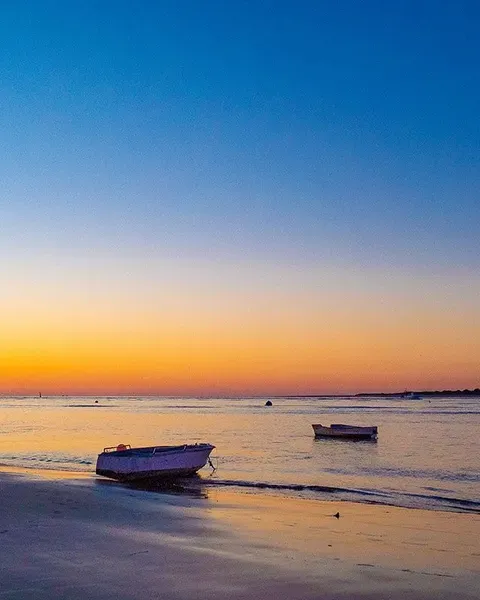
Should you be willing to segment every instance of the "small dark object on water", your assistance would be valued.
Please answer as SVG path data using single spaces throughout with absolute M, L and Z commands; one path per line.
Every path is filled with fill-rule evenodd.
M 98 404 L 98 400 L 95 400 L 95 403 Z
M 340 513 L 338 512 L 332 516 L 336 517 L 335 518 L 339 519 L 340 517 Z
M 272 406 L 272 402 L 269 400 L 267 400 L 265 404 L 265 406 Z

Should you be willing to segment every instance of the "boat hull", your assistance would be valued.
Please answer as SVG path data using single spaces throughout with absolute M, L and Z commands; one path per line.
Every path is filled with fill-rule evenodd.
M 210 444 L 187 444 L 182 446 L 174 446 L 170 447 L 160 446 L 144 448 L 137 448 L 114 451 L 105 451 L 98 455 L 95 474 L 122 481 L 151 480 L 164 479 L 193 475 L 207 463 L 214 446 Z
M 361 426 L 354 426 L 337 424 L 333 424 L 329 427 L 318 424 L 313 424 L 312 426 L 316 438 L 324 437 L 325 438 L 348 439 L 377 439 L 378 429 L 376 426 L 367 427 Z

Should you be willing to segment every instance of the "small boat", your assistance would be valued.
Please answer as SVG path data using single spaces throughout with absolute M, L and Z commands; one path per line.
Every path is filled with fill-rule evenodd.
M 360 426 L 340 424 L 331 424 L 330 427 L 319 424 L 312 424 L 313 429 L 316 437 L 332 437 L 342 439 L 376 439 L 378 432 L 377 426 Z
M 121 444 L 117 446 L 104 448 L 103 452 L 98 455 L 96 466 L 96 474 L 122 481 L 147 480 L 178 477 L 192 475 L 204 466 L 210 461 L 210 454 L 216 446 L 206 443 L 198 443 L 173 446 L 157 446 L 133 448 L 129 445 Z
M 422 399 L 421 395 L 415 392 L 408 392 L 406 391 L 402 396 L 402 397 L 407 399 L 418 400 Z

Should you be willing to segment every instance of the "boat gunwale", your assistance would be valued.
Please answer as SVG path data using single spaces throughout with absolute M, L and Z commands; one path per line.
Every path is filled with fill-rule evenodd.
M 124 458 L 136 456 L 153 456 L 157 454 L 165 454 L 182 452 L 187 452 L 204 451 L 208 449 L 212 450 L 216 448 L 214 445 L 207 443 L 198 443 L 194 444 L 184 444 L 173 446 L 160 446 L 138 447 L 131 447 L 123 449 L 117 449 L 117 447 L 107 447 L 98 456 L 105 455 L 111 457 Z

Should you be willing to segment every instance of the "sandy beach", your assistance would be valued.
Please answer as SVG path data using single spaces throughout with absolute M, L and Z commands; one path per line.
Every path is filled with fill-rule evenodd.
M 480 516 L 468 514 L 396 508 L 388 506 L 303 500 L 201 487 L 188 494 L 160 493 L 135 489 L 90 476 L 74 478 L 51 472 L 49 478 L 36 473 L 3 472 L 0 476 L 0 549 L 0 598 L 11 599 L 112 599 L 161 598 L 167 599 L 280 598 L 296 599 L 397 598 L 419 599 L 480 598 Z

